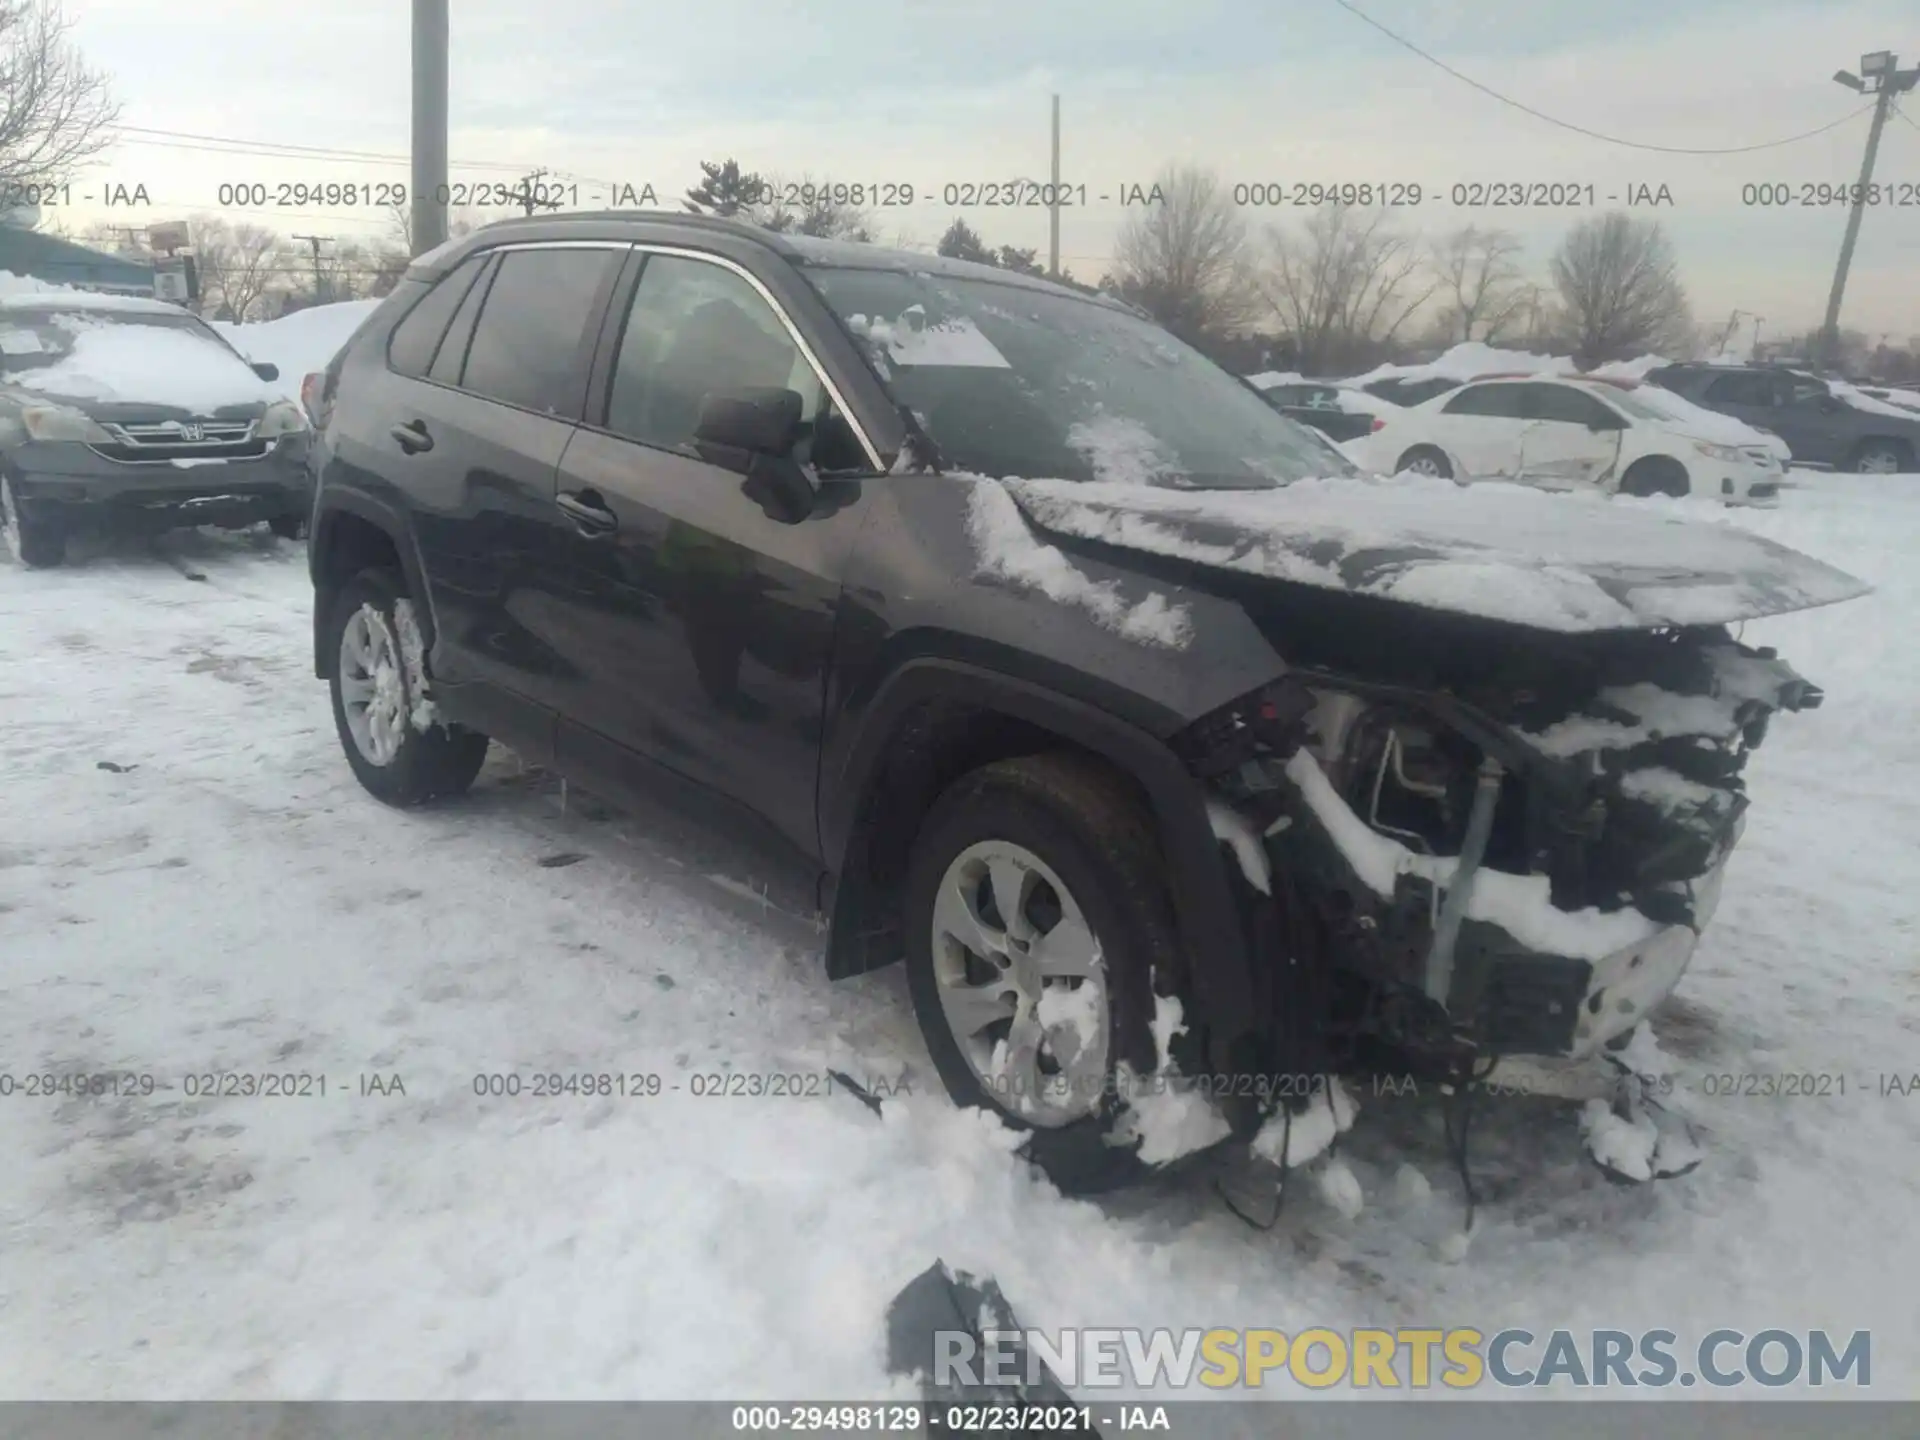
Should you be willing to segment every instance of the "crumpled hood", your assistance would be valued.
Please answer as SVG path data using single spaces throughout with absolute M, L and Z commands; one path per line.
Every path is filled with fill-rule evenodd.
M 1304 480 L 1271 490 L 1185 491 L 1128 484 L 1038 480 L 1002 481 L 1029 520 L 1042 530 L 1229 570 L 1564 633 L 1728 623 L 1826 605 L 1867 594 L 1872 587 L 1822 562 L 1730 525 L 1674 518 L 1595 495 L 1559 495 L 1503 483 L 1460 484 L 1432 476 Z

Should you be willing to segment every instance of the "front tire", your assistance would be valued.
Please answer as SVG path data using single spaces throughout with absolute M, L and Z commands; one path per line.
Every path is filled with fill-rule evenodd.
M 486 757 L 488 737 L 463 727 L 433 722 L 423 728 L 414 722 L 423 701 L 404 661 L 397 607 L 405 598 L 399 580 L 391 571 L 372 569 L 361 572 L 340 591 L 328 633 L 335 657 L 330 685 L 336 727 L 346 758 L 364 789 L 385 803 L 403 808 L 462 793 L 470 787 Z
M 1455 475 L 1447 455 L 1435 447 L 1422 445 L 1413 447 L 1401 456 L 1396 466 L 1396 473 L 1404 472 L 1450 479 Z
M 65 558 L 66 534 L 57 521 L 23 512 L 17 503 L 10 480 L 0 475 L 0 550 L 29 568 L 49 568 L 59 566 Z
M 1064 752 L 997 762 L 961 778 L 937 802 L 914 842 L 906 893 L 907 972 L 914 1008 L 935 1067 L 955 1104 L 990 1109 L 1029 1135 L 1024 1152 L 1063 1192 L 1093 1193 L 1133 1182 L 1149 1172 L 1127 1123 L 1131 1108 L 1118 1068 L 1144 1079 L 1160 1066 L 1152 1030 L 1157 994 L 1178 994 L 1185 975 L 1150 812 L 1119 776 L 1088 758 Z
M 1690 493 L 1690 483 L 1687 471 L 1681 463 L 1668 457 L 1654 456 L 1634 462 L 1623 475 L 1620 486 L 1621 494 L 1637 497 L 1668 496 L 1683 497 Z
M 1907 464 L 1907 455 L 1897 443 L 1888 441 L 1871 441 L 1862 446 L 1854 455 L 1848 468 L 1855 473 L 1892 474 L 1901 473 L 1903 466 Z

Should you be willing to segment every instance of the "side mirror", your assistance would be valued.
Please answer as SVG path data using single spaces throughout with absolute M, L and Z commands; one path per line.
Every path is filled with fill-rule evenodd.
M 280 372 L 276 364 L 270 363 L 254 363 L 249 367 L 261 380 L 270 382 L 278 380 Z
M 743 491 L 773 519 L 795 524 L 811 512 L 818 492 L 814 477 L 793 456 L 803 430 L 801 395 L 789 389 L 755 389 L 707 396 L 702 406 L 693 441 L 696 452 L 707 462 L 746 477 Z
M 757 389 L 708 395 L 701 408 L 694 434 L 694 446 L 705 460 L 745 475 L 754 456 L 789 456 L 800 438 L 803 400 L 797 392 L 786 389 Z

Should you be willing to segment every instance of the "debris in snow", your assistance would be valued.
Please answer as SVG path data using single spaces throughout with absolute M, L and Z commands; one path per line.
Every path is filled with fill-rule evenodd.
M 1173 605 L 1158 591 L 1130 604 L 1115 581 L 1096 581 L 1075 567 L 1064 553 L 1035 536 L 1018 506 L 1001 482 L 977 477 L 970 490 L 969 532 L 978 553 L 980 572 L 1036 590 L 1059 603 L 1077 606 L 1091 612 L 1101 624 L 1130 639 L 1171 649 L 1185 648 L 1193 633 L 1188 608 Z
M 1329 1159 L 1317 1176 L 1317 1185 L 1322 1198 L 1343 1217 L 1350 1220 L 1358 1217 L 1365 1208 L 1364 1192 L 1357 1176 L 1343 1158 L 1336 1156 Z
M 1115 1068 L 1119 1093 L 1130 1101 L 1121 1126 L 1116 1129 L 1112 1142 L 1123 1145 L 1139 1141 L 1139 1158 L 1149 1165 L 1163 1165 L 1217 1143 L 1231 1134 L 1231 1127 L 1205 1090 L 1182 1082 L 1169 1050 L 1171 1041 L 1185 1029 L 1181 1001 L 1171 996 L 1156 996 L 1155 1013 L 1150 1027 L 1156 1043 L 1157 1069 L 1151 1077 L 1136 1077 L 1124 1062 Z
M 829 1069 L 827 1074 L 844 1089 L 865 1105 L 874 1115 L 882 1114 L 882 1101 L 842 1071 Z
M 542 868 L 563 868 L 579 863 L 587 858 L 584 854 L 576 852 L 565 852 L 541 858 L 537 863 Z
M 1680 1067 L 1674 1059 L 1661 1049 L 1649 1023 L 1642 1022 L 1630 1032 L 1624 1045 L 1617 1049 L 1611 1049 L 1606 1053 L 1613 1062 L 1635 1075 L 1648 1079 L 1661 1079 L 1677 1073 Z
M 1394 1180 L 1395 1199 L 1403 1206 L 1408 1207 L 1423 1205 L 1431 1198 L 1432 1192 L 1430 1183 L 1421 1171 L 1410 1163 L 1402 1163 L 1397 1169 Z
M 1502 927 L 1519 942 L 1539 952 L 1596 961 L 1652 939 L 1663 927 L 1629 906 L 1610 913 L 1591 908 L 1571 912 L 1552 905 L 1550 879 L 1543 875 L 1519 876 L 1483 867 L 1476 872 L 1466 911 L 1466 917 Z M 1393 897 L 1399 875 L 1418 876 L 1443 889 L 1452 881 L 1458 858 L 1419 855 L 1367 825 L 1341 798 L 1311 755 L 1303 748 L 1287 761 L 1286 773 L 1360 880 L 1385 899 Z
M 1440 1240 L 1434 1247 L 1435 1257 L 1444 1263 L 1457 1264 L 1464 1260 L 1469 1252 L 1472 1235 L 1471 1229 L 1463 1229 L 1451 1232 Z
M 414 602 L 409 598 L 402 597 L 395 602 L 395 619 L 408 693 L 412 700 L 409 718 L 415 730 L 424 733 L 439 722 L 437 708 L 432 699 L 427 676 L 424 641 Z
M 1250 1146 L 1256 1157 L 1283 1168 L 1297 1168 L 1328 1150 L 1337 1138 L 1352 1127 L 1359 1105 L 1336 1076 L 1327 1076 L 1325 1092 L 1314 1095 L 1305 1108 L 1297 1112 L 1284 1107 L 1265 1122 Z
M 1216 799 L 1208 799 L 1206 807 L 1213 835 L 1220 841 L 1230 846 L 1248 883 L 1264 895 L 1271 895 L 1271 865 L 1263 843 L 1252 822 L 1231 806 Z
M 1587 1102 L 1581 1111 L 1580 1126 L 1583 1140 L 1593 1158 L 1602 1168 L 1631 1180 L 1643 1181 L 1653 1179 L 1655 1154 L 1660 1145 L 1660 1131 L 1651 1117 L 1642 1112 L 1631 1118 L 1619 1116 L 1605 1100 L 1594 1099 Z
M 118 774 L 126 773 L 138 767 L 119 764 L 115 762 L 102 760 L 96 763 L 97 769 Z

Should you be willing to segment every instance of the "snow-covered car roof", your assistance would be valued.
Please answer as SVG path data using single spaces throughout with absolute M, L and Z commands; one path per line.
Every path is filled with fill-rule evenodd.
M 28 294 L 0 295 L 0 313 L 28 311 L 75 310 L 111 311 L 184 315 L 191 313 L 178 304 L 150 297 L 79 291 L 50 291 Z

